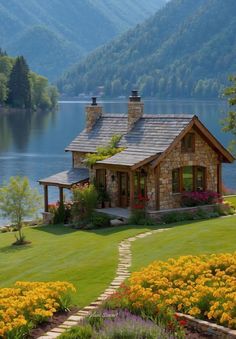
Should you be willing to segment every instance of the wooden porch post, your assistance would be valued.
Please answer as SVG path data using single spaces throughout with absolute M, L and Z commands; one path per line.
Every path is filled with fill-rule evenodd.
M 130 205 L 131 209 L 133 208 L 134 204 L 134 172 L 132 171 L 130 171 L 129 175 L 130 173 Z
M 64 202 L 63 191 L 63 187 L 59 187 L 59 200 L 61 206 Z
M 47 212 L 48 212 L 48 186 L 46 185 L 44 185 L 44 211 Z

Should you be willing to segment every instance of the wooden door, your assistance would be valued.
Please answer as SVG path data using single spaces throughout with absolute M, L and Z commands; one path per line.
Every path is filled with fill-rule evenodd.
M 119 183 L 119 206 L 123 208 L 127 208 L 129 206 L 130 198 L 130 189 L 129 174 L 125 172 L 120 172 L 118 173 Z

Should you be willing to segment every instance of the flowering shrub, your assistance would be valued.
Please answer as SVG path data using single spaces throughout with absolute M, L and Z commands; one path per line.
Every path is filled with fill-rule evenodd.
M 198 192 L 186 192 L 182 193 L 181 200 L 181 205 L 185 207 L 190 207 L 204 205 L 209 204 L 213 204 L 217 203 L 222 202 L 222 200 L 219 194 L 215 192 L 208 191 L 204 192 L 200 192 L 196 191 Z
M 170 259 L 166 262 L 160 261 L 156 261 L 141 271 L 133 273 L 129 280 L 129 285 L 125 287 L 124 291 L 120 291 L 113 297 L 113 308 L 116 304 L 120 307 L 129 307 L 129 309 L 138 310 L 154 316 L 164 309 L 170 309 L 191 315 L 198 318 L 210 320 L 222 325 L 235 329 L 236 324 L 236 253 L 230 254 L 218 254 L 194 256 L 183 256 L 177 259 Z
M 74 327 L 63 333 L 59 338 L 62 339 L 81 338 L 85 339 L 94 338 L 104 339 L 134 338 L 142 338 L 155 339 L 159 338 L 166 339 L 172 339 L 176 338 L 181 339 L 185 337 L 179 332 L 177 336 L 169 333 L 161 323 L 157 325 L 154 319 L 144 319 L 140 316 L 131 313 L 127 310 L 118 309 L 116 310 L 110 310 L 104 309 L 92 314 L 84 320 L 84 322 L 80 326 Z
M 60 310 L 66 310 L 68 306 L 69 292 L 74 292 L 75 290 L 72 284 L 65 282 L 61 282 L 16 282 L 13 288 L 0 288 L 0 338 L 22 338 L 29 332 L 30 328 L 38 323 L 48 320 L 56 312 Z
M 55 202 L 57 203 L 52 203 L 48 205 L 49 212 L 53 214 L 53 224 L 66 223 L 70 222 L 71 216 L 72 202 L 65 202 L 64 204 L 60 204 L 60 202 Z

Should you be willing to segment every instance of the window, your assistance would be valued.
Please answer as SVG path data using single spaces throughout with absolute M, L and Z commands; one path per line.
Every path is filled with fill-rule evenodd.
M 186 167 L 177 168 L 172 171 L 172 191 L 173 193 L 177 193 L 185 191 L 205 191 L 206 189 L 206 169 L 205 167 L 197 166 L 184 166 Z
M 191 166 L 187 166 L 182 168 L 182 191 L 193 191 L 194 184 L 193 177 L 193 167 Z
M 96 184 L 97 188 L 104 188 L 105 190 L 106 186 L 106 170 L 104 169 L 97 169 L 96 172 Z
M 193 133 L 187 133 L 183 138 L 181 144 L 181 149 L 183 153 L 190 153 L 195 151 L 195 134 Z
M 195 190 L 198 191 L 205 191 L 206 187 L 206 172 L 204 167 L 195 167 Z

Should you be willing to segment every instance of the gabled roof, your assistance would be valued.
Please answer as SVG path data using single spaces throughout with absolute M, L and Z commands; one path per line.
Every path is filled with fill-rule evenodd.
M 107 145 L 111 138 L 115 134 L 119 134 L 123 135 L 118 146 L 125 147 L 125 150 L 109 158 L 99 162 L 101 164 L 108 164 L 128 166 L 132 166 L 143 161 L 148 158 L 152 158 L 165 151 L 171 143 L 189 123 L 192 119 L 194 115 L 145 115 L 137 121 L 133 128 L 129 131 L 127 130 L 128 122 L 127 115 L 109 114 L 111 115 L 104 115 L 98 120 L 93 128 L 89 133 L 84 129 L 66 149 L 66 151 L 91 152 L 96 152 L 97 147 L 100 146 Z
M 96 123 L 92 130 L 88 133 L 85 128 L 71 143 L 65 150 L 68 151 L 89 152 L 93 153 L 96 152 L 98 146 L 104 146 L 108 144 L 114 134 L 123 134 L 127 133 L 127 115 L 116 114 L 108 115 L 104 114 Z
M 93 128 L 90 132 L 83 130 L 72 142 L 66 149 L 66 151 L 90 152 L 93 153 L 97 151 L 97 147 L 107 145 L 113 135 L 118 134 L 123 135 L 118 145 L 126 149 L 109 158 L 102 161 L 98 161 L 97 164 L 104 165 L 117 165 L 130 167 L 133 169 L 153 160 L 154 167 L 158 162 L 162 160 L 166 153 L 170 151 L 179 140 L 195 125 L 204 136 L 209 144 L 222 155 L 224 162 L 232 162 L 234 158 L 214 137 L 194 115 L 181 114 L 161 115 L 143 115 L 134 125 L 130 131 L 127 129 L 128 123 L 127 115 L 115 114 L 105 114 L 96 122 Z

